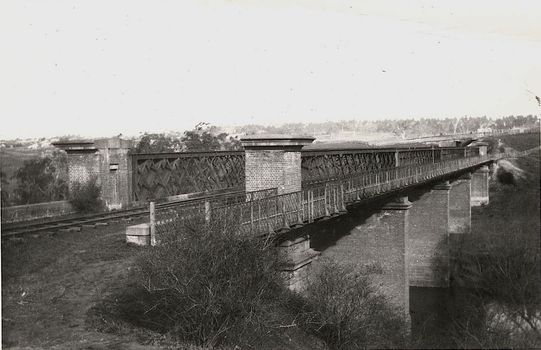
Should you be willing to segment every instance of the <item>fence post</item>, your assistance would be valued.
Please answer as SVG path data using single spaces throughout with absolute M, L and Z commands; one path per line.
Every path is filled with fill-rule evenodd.
M 327 200 L 328 194 L 328 187 L 326 182 L 324 190 L 324 201 L 325 213 L 325 217 L 329 217 L 330 215 L 328 207 L 328 198 Z
M 297 225 L 302 226 L 303 224 L 304 209 L 303 198 L 303 191 L 300 191 L 298 195 L 297 202 L 298 203 L 297 208 Z
M 337 214 L 339 212 L 338 203 L 338 187 L 336 186 L 334 186 L 333 191 L 333 214 Z
M 309 223 L 312 223 L 314 220 L 314 205 L 313 194 L 313 190 L 308 190 L 308 219 Z
M 346 200 L 345 199 L 345 193 L 343 183 L 341 183 L 340 186 L 341 197 L 340 206 L 340 212 L 343 213 L 347 212 L 345 204 Z
M 285 198 L 281 198 L 281 203 L 282 221 L 282 225 L 283 225 L 282 229 L 287 230 L 289 229 L 289 226 L 287 220 L 287 214 L 286 207 Z
M 149 208 L 150 216 L 150 234 L 151 246 L 155 246 L 156 244 L 156 232 L 155 213 L 155 202 L 150 202 Z
M 249 202 L 250 210 L 250 231 L 253 235 L 254 229 L 254 214 L 253 201 L 251 201 Z
M 208 223 L 210 222 L 211 216 L 211 206 L 210 201 L 205 201 L 204 205 L 205 207 L 205 222 Z

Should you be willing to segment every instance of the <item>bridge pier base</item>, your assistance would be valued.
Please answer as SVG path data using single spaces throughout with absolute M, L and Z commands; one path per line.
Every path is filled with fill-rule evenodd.
M 310 248 L 310 241 L 309 236 L 302 236 L 300 237 L 286 240 L 281 242 L 276 248 L 284 263 L 280 270 L 282 277 L 287 288 L 298 293 L 304 291 L 309 277 L 312 270 L 312 263 L 321 254 Z
M 429 192 L 423 194 L 414 202 L 410 211 L 410 226 L 408 246 L 409 285 L 416 287 L 449 287 L 450 261 L 448 235 L 449 207 L 449 194 L 451 186 L 447 181 L 433 187 Z
M 449 222 L 448 226 L 449 234 L 467 234 L 471 233 L 471 174 L 467 173 L 452 183 L 449 195 Z
M 409 298 L 408 267 L 406 263 L 406 256 L 409 227 L 409 211 L 411 204 L 406 197 L 400 197 L 382 207 L 380 211 L 370 216 L 363 222 L 355 226 L 333 244 L 322 251 L 322 257 L 352 266 L 355 270 L 370 277 L 372 283 L 387 299 L 391 304 L 403 312 L 406 322 L 410 321 L 409 308 Z
M 489 175 L 490 171 L 489 167 L 485 165 L 477 170 L 472 174 L 471 187 L 471 206 L 475 207 L 489 204 Z

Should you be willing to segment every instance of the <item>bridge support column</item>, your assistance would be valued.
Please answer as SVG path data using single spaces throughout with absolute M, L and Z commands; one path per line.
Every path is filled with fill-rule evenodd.
M 277 188 L 278 194 L 282 194 L 301 191 L 301 151 L 302 147 L 313 142 L 314 138 L 308 137 L 303 137 L 262 135 L 262 136 L 245 137 L 241 139 L 243 145 L 245 149 L 245 172 L 246 190 L 247 192 L 273 188 Z
M 312 269 L 312 262 L 321 254 L 310 248 L 310 241 L 309 236 L 306 235 L 295 238 L 288 239 L 282 242 L 277 246 L 278 254 L 280 254 L 284 265 L 281 269 L 281 273 L 286 286 L 289 289 L 296 292 L 302 292 L 305 288 Z
M 489 167 L 485 165 L 477 170 L 472 174 L 471 187 L 471 206 L 480 206 L 489 204 L 489 175 L 490 171 Z
M 108 209 L 119 209 L 128 205 L 130 201 L 131 171 L 131 166 L 128 153 L 131 147 L 131 141 L 123 140 L 119 138 L 110 138 L 93 141 L 71 141 L 54 143 L 53 145 L 67 152 L 68 156 L 68 166 L 69 190 L 71 191 L 76 183 L 85 184 L 95 177 L 96 183 L 101 188 L 101 197 Z
M 406 255 L 409 231 L 409 211 L 411 204 L 406 197 L 400 197 L 382 207 L 380 211 L 372 215 L 338 239 L 334 245 L 330 246 L 322 251 L 322 257 L 328 258 L 340 263 L 351 265 L 358 271 L 369 276 L 372 282 L 388 299 L 391 304 L 402 310 L 407 321 L 409 322 L 409 298 L 408 267 L 406 261 Z
M 471 233 L 471 174 L 467 173 L 451 184 L 451 189 L 449 195 L 449 227 L 448 225 L 449 234 L 467 234 Z
M 422 194 L 418 200 L 414 201 L 410 213 L 410 226 L 408 246 L 409 285 L 416 287 L 449 287 L 450 261 L 448 235 L 449 209 L 449 194 L 451 187 L 448 181 L 433 187 L 429 192 Z

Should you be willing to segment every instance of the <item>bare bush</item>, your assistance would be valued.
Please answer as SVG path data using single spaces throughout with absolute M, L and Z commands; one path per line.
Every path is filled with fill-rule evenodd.
M 456 258 L 456 274 L 465 285 L 470 287 L 465 307 L 471 311 L 453 316 L 457 343 L 466 346 L 495 347 L 541 347 L 541 262 L 538 242 L 532 242 L 519 234 L 502 236 L 487 235 L 472 238 L 461 250 Z
M 132 323 L 163 333 L 167 333 L 174 339 L 210 345 L 235 342 L 256 335 L 264 326 L 264 318 L 282 292 L 282 286 L 278 278 L 277 267 L 278 261 L 272 245 L 259 237 L 253 237 L 240 234 L 233 218 L 214 218 L 211 224 L 197 219 L 188 221 L 179 232 L 170 232 L 160 237 L 160 245 L 146 250 L 137 260 L 137 298 L 129 298 L 126 315 L 130 317 Z
M 96 212 L 100 211 L 104 209 L 104 204 L 100 197 L 101 193 L 101 189 L 97 184 L 97 179 L 92 177 L 88 182 L 84 183 L 75 183 L 70 191 L 70 198 L 69 200 L 71 204 L 77 211 L 85 213 L 86 212 Z
M 330 346 L 335 349 L 357 349 L 369 347 L 403 347 L 405 339 L 405 323 L 398 310 L 392 307 L 383 295 L 377 292 L 370 282 L 368 277 L 357 272 L 350 266 L 338 264 L 331 261 L 325 261 L 308 285 L 305 297 L 300 305 L 299 316 L 299 322 L 304 329 L 322 338 Z

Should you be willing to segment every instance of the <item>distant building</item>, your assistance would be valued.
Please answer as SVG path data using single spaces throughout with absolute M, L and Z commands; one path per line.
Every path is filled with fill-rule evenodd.
M 524 126 L 518 127 L 516 126 L 512 128 L 512 130 L 518 133 L 523 133 L 529 130 L 530 128 Z
M 477 129 L 477 132 L 480 133 L 489 133 L 493 132 L 493 129 L 490 127 L 481 127 Z

